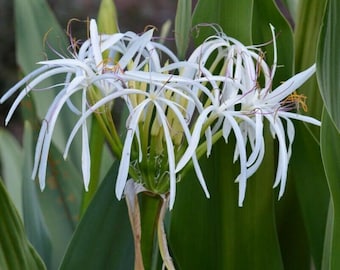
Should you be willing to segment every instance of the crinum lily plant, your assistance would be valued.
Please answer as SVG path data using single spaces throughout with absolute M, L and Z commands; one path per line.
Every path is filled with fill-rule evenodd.
M 177 183 L 183 179 L 183 169 L 192 167 L 205 194 L 209 198 L 209 192 L 198 159 L 205 154 L 209 156 L 215 142 L 222 138 L 227 142 L 232 133 L 236 140 L 233 156 L 240 166 L 240 173 L 235 180 L 239 186 L 239 207 L 243 204 L 246 192 L 247 179 L 256 172 L 262 163 L 265 152 L 264 128 L 268 126 L 273 137 L 278 139 L 278 161 L 274 187 L 280 186 L 279 193 L 280 198 L 284 191 L 294 135 L 293 119 L 320 126 L 319 121 L 296 112 L 299 106 L 305 107 L 304 97 L 295 92 L 315 71 L 315 65 L 288 79 L 276 88 L 272 89 L 276 68 L 276 45 L 273 26 L 274 63 L 269 67 L 259 46 L 246 46 L 220 32 L 206 40 L 184 61 L 180 61 L 170 49 L 153 40 L 153 29 L 139 35 L 131 32 L 108 35 L 98 33 L 95 20 L 90 20 L 90 37 L 76 50 L 71 51 L 71 56 L 39 62 L 40 66 L 10 89 L 1 99 L 1 104 L 21 89 L 5 120 L 7 124 L 21 101 L 32 91 L 58 89 L 58 93 L 50 106 L 42 123 L 36 147 L 32 178 L 38 177 L 42 190 L 45 185 L 48 156 L 55 125 L 62 107 L 67 106 L 78 117 L 65 148 L 65 158 L 76 134 L 80 129 L 82 142 L 82 172 L 85 189 L 88 189 L 91 169 L 88 128 L 88 120 L 93 116 L 97 117 L 113 153 L 120 162 L 118 176 L 116 180 L 116 196 L 119 200 L 124 196 L 127 200 L 132 228 L 135 236 L 136 268 L 143 266 L 138 239 L 139 232 L 137 193 L 142 192 L 159 195 L 163 198 L 163 205 L 158 217 L 159 231 L 158 237 L 161 253 L 165 266 L 169 269 L 175 269 L 167 248 L 163 225 L 166 209 L 172 209 L 175 202 Z M 124 131 L 117 130 L 110 111 L 118 99 L 123 101 L 122 110 L 128 111 Z M 49 77 L 65 73 L 65 81 L 39 90 L 39 84 Z M 79 108 L 71 101 L 74 96 L 81 100 Z

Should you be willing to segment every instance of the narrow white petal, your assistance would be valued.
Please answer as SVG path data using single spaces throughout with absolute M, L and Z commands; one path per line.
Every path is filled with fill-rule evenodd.
M 91 162 L 89 145 L 89 141 L 87 129 L 86 125 L 84 123 L 82 131 L 82 169 L 84 185 L 86 191 L 88 191 L 88 188 L 90 180 L 90 170 Z
M 295 129 L 293 124 L 291 120 L 288 118 L 282 117 L 286 120 L 287 126 L 287 134 L 288 140 L 289 142 L 287 156 L 288 154 L 288 160 L 290 159 L 292 151 L 292 145 L 294 140 L 295 134 Z
M 128 50 L 125 51 L 123 56 L 119 61 L 119 66 L 123 69 L 127 68 L 126 67 L 138 51 L 144 49 L 148 41 L 149 43 L 152 37 L 153 33 L 153 31 L 151 30 L 149 31 L 148 31 L 141 36 L 139 37 L 135 37 L 131 43 L 128 49 Z
M 188 143 L 191 141 L 191 136 L 189 128 L 182 114 L 179 110 L 175 104 L 170 101 L 165 99 L 161 99 L 161 101 L 162 101 L 168 105 L 174 112 L 182 127 L 186 138 Z M 195 171 L 198 179 L 207 198 L 211 198 L 203 176 L 195 153 L 192 155 L 192 159 Z
M 91 41 L 92 49 L 94 56 L 95 61 L 98 71 L 99 75 L 102 71 L 103 65 L 103 61 L 100 46 L 100 39 L 98 33 L 97 25 L 95 20 L 93 19 L 91 19 L 90 24 L 90 37 Z
M 290 112 L 280 111 L 279 114 L 280 116 L 284 116 L 288 118 L 294 119 L 308 123 L 318 126 L 321 126 L 321 122 L 318 120 L 309 116 L 307 116 L 295 113 Z
M 288 156 L 286 144 L 285 133 L 284 128 L 280 119 L 279 118 L 273 119 L 273 117 L 269 116 L 265 117 L 268 119 L 276 134 L 279 144 L 279 154 L 277 168 L 276 178 L 273 186 L 276 187 L 280 182 L 280 187 L 279 196 L 280 198 L 283 194 L 284 190 L 287 176 L 288 166 Z
M 116 184 L 115 191 L 117 199 L 120 200 L 122 196 L 124 190 L 128 175 L 130 163 L 131 147 L 134 135 L 134 129 L 130 128 L 127 132 L 122 153 L 122 155 L 120 163 L 118 175 L 116 180 Z
M 209 106 L 200 114 L 196 121 L 192 135 L 191 140 L 188 145 L 187 149 L 183 155 L 178 163 L 176 168 L 176 172 L 179 172 L 187 163 L 191 158 L 196 151 L 196 149 L 200 140 L 201 131 L 204 124 L 207 118 L 207 116 L 216 108 L 213 106 Z
M 42 136 L 39 135 L 40 139 L 42 139 L 42 146 L 41 151 L 36 152 L 36 154 L 40 155 L 40 163 L 39 167 L 38 174 L 39 179 L 41 188 L 43 188 L 45 184 L 46 170 L 48 155 L 49 150 L 56 121 L 60 111 L 65 103 L 70 97 L 72 94 L 78 90 L 78 88 L 73 88 L 73 91 L 68 91 L 66 89 L 58 93 L 50 107 L 47 113 L 43 122 L 45 122 L 44 129 L 40 133 L 43 131 Z
M 175 199 L 176 193 L 176 179 L 175 164 L 175 160 L 174 147 L 171 138 L 170 130 L 169 129 L 167 119 L 160 105 L 156 102 L 155 101 L 155 106 L 157 110 L 157 114 L 160 118 L 163 126 L 164 135 L 166 143 L 169 167 L 170 187 L 170 192 L 169 207 L 170 211 L 173 207 Z
M 240 207 L 241 205 L 242 207 L 245 196 L 246 188 L 247 175 L 246 156 L 246 148 L 242 133 L 235 119 L 229 115 L 228 114 L 224 114 L 226 118 L 230 123 L 233 129 L 236 139 L 236 146 L 238 150 L 240 159 L 240 174 L 238 178 L 237 178 L 239 185 L 239 199 L 238 203 Z
M 62 68 L 55 68 L 57 69 L 50 70 L 45 72 L 41 74 L 33 80 L 22 90 L 13 103 L 7 115 L 5 121 L 6 126 L 12 117 L 16 109 L 19 105 L 22 100 L 32 91 L 34 90 L 34 87 L 46 79 L 55 75 L 62 73 L 68 72 L 69 70 L 70 69 Z
M 89 144 L 89 140 L 87 127 L 86 122 L 86 120 L 82 126 L 82 169 L 84 185 L 86 191 L 88 191 L 88 188 L 90 180 L 90 170 L 91 162 Z M 82 99 L 82 112 L 85 113 L 87 104 L 86 91 L 86 87 L 84 90 L 83 88 Z
M 284 99 L 298 88 L 310 78 L 315 72 L 316 68 L 315 64 L 306 70 L 295 75 L 291 78 L 286 81 L 278 87 L 273 91 L 269 93 L 267 98 L 267 102 L 279 103 L 280 101 Z
M 150 100 L 145 100 L 145 101 L 135 108 L 135 110 L 132 114 L 130 119 L 126 136 L 124 143 L 118 174 L 117 179 L 115 191 L 117 199 L 120 200 L 122 196 L 127 179 L 129 171 L 131 151 L 132 142 L 133 142 L 134 135 L 136 131 L 140 117 L 145 107 L 149 101 Z
M 117 98 L 120 97 L 131 94 L 141 94 L 141 91 L 137 90 L 132 90 L 126 89 L 123 91 L 115 92 L 101 99 L 96 103 L 92 106 L 82 115 L 74 126 L 71 132 L 65 147 L 64 154 L 64 158 L 66 158 L 67 157 L 70 146 L 76 134 L 79 129 L 89 116 L 96 112 L 98 109 L 106 104 L 111 102 Z
M 37 141 L 36 147 L 35 149 L 34 164 L 31 178 L 35 180 L 37 173 L 40 163 L 41 157 L 41 153 L 43 146 L 45 138 L 45 135 L 47 131 L 48 125 L 46 121 L 43 121 L 42 124 Z M 39 179 L 40 186 L 41 190 L 43 190 L 45 186 L 45 179 Z M 48 166 L 45 164 L 43 164 L 44 167 Z
M 0 101 L 1 105 L 3 103 L 19 89 L 35 77 L 49 69 L 51 67 L 46 66 L 42 66 L 27 75 L 17 83 L 11 88 L 1 97 Z
M 86 64 L 86 62 L 78 60 L 79 59 L 54 59 L 56 60 L 52 60 L 42 61 L 38 63 L 41 64 L 48 65 L 49 67 L 56 66 L 68 68 L 72 68 L 76 70 L 79 68 L 86 72 L 89 76 L 93 76 L 94 74 L 93 70 L 91 69 L 89 65 Z
M 249 157 L 247 163 L 248 168 L 250 166 L 254 163 L 257 158 L 260 151 L 260 149 L 264 147 L 263 130 L 263 118 L 261 114 L 256 113 L 255 116 L 255 146 L 252 153 Z

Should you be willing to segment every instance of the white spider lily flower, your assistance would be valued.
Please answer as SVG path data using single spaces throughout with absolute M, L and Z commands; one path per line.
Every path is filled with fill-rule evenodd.
M 25 77 L 0 98 L 1 104 L 18 91 L 20 92 L 11 107 L 5 121 L 7 125 L 14 112 L 22 100 L 32 91 L 48 91 L 54 89 L 58 91 L 43 120 L 36 146 L 32 179 L 38 176 L 41 189 L 45 188 L 46 171 L 48 154 L 56 121 L 62 108 L 66 105 L 76 114 L 80 117 L 87 111 L 91 102 L 88 97 L 89 92 L 99 90 L 102 98 L 126 88 L 126 83 L 121 75 L 127 70 L 144 70 L 146 66 L 150 71 L 158 72 L 163 68 L 161 64 L 161 53 L 171 62 L 179 61 L 174 54 L 164 46 L 152 41 L 152 29 L 140 35 L 131 32 L 108 35 L 99 35 L 95 20 L 90 21 L 90 38 L 82 44 L 78 51 L 72 52 L 71 58 L 63 57 L 61 59 L 42 61 L 38 64 L 43 65 Z M 90 158 L 88 136 L 86 121 L 82 121 L 82 169 L 85 188 L 87 191 L 90 177 Z M 47 88 L 39 89 L 39 85 L 46 79 L 63 74 L 67 77 L 65 81 L 52 85 Z M 78 99 L 80 93 L 81 104 L 77 106 L 72 103 L 71 98 Z M 104 53 L 109 57 L 103 58 Z
M 294 94 L 295 91 L 309 78 L 315 73 L 315 64 L 306 70 L 297 74 L 272 91 L 269 92 L 265 89 L 257 89 L 246 95 L 242 105 L 241 112 L 248 115 L 254 122 L 256 127 L 262 124 L 263 120 L 267 119 L 270 125 L 270 130 L 273 137 L 278 139 L 279 147 L 277 170 L 274 183 L 274 187 L 278 186 L 280 183 L 279 198 L 282 197 L 285 187 L 289 162 L 292 150 L 292 144 L 294 140 L 295 132 L 294 125 L 291 119 L 299 120 L 311 124 L 320 126 L 321 122 L 313 118 L 289 111 L 299 106 L 298 102 L 303 102 L 300 95 Z M 260 164 L 257 164 L 254 169 L 258 168 Z M 282 120 L 286 121 L 286 125 L 284 125 Z M 288 147 L 287 144 L 287 138 L 288 140 Z
M 191 135 L 184 106 L 193 103 L 200 107 L 200 101 L 192 94 L 191 88 L 187 86 L 193 83 L 191 79 L 187 79 L 177 75 L 167 75 L 154 72 L 127 71 L 120 76 L 129 86 L 129 82 L 134 82 L 134 84 L 144 85 L 145 89 L 135 88 L 129 88 L 114 92 L 101 99 L 84 113 L 75 126 L 69 138 L 65 151 L 66 154 L 77 131 L 90 115 L 94 113 L 101 107 L 120 97 L 123 98 L 130 112 L 126 124 L 127 131 L 121 156 L 116 185 L 116 198 L 121 199 L 128 179 L 131 179 L 128 175 L 131 167 L 142 177 L 139 179 L 134 179 L 137 183 L 141 183 L 147 190 L 162 194 L 170 192 L 169 207 L 171 210 L 175 202 L 177 176 L 176 167 L 176 158 L 178 147 L 174 138 L 177 135 L 172 133 L 176 123 L 180 128 L 179 132 L 184 133 L 184 138 L 188 143 L 191 139 Z M 191 159 L 199 181 L 207 197 L 210 196 L 195 154 L 189 159 Z M 161 173 L 149 174 L 153 169 L 147 168 L 147 163 L 152 164 L 152 160 L 159 158 L 162 164 Z M 166 150 L 161 148 L 164 142 Z M 170 115 L 172 115 L 172 122 L 170 122 Z M 133 149 L 138 149 L 138 151 L 134 153 Z M 141 101 L 137 104 L 135 100 Z
M 199 64 L 201 73 L 200 81 L 204 80 L 211 85 L 214 97 L 200 114 L 195 123 L 192 134 L 192 138 L 184 154 L 177 164 L 176 171 L 181 170 L 195 152 L 202 140 L 201 135 L 203 129 L 212 126 L 212 131 L 209 136 L 222 136 L 227 143 L 231 130 L 235 134 L 236 142 L 234 157 L 234 162 L 240 160 L 240 173 L 236 180 L 239 184 L 239 196 L 238 205 L 242 206 L 245 196 L 247 179 L 256 172 L 263 160 L 265 149 L 263 123 L 266 118 L 270 125 L 270 130 L 274 138 L 278 138 L 279 146 L 279 152 L 276 176 L 274 183 L 274 188 L 280 184 L 279 198 L 283 195 L 287 176 L 288 165 L 295 131 L 291 118 L 316 125 L 321 125 L 318 120 L 289 111 L 295 109 L 302 101 L 300 96 L 294 93 L 315 71 L 315 65 L 303 72 L 297 74 L 272 91 L 272 84 L 276 69 L 276 44 L 273 27 L 271 26 L 273 35 L 274 55 L 274 62 L 271 69 L 263 59 L 263 55 L 257 47 L 247 47 L 238 41 L 223 34 L 209 39 L 196 49 L 188 60 Z M 286 127 L 281 121 L 286 120 Z M 206 132 L 205 139 L 213 140 L 208 138 Z M 261 87 L 259 80 L 264 83 Z M 251 151 L 248 155 L 246 150 Z M 207 154 L 211 150 L 207 149 Z M 208 66 L 207 62 L 212 63 Z

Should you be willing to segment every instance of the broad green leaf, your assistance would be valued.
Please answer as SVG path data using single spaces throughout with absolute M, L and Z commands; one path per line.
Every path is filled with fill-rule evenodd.
M 284 195 L 276 204 L 276 215 L 277 229 L 284 269 L 310 269 L 312 264 L 311 255 L 306 229 L 296 191 L 294 179 L 290 177 L 287 182 Z
M 337 255 L 340 254 L 340 183 L 340 173 L 339 169 L 340 151 L 340 134 L 326 110 L 324 110 L 322 119 L 321 136 L 320 140 L 321 148 L 321 153 L 324 167 L 331 195 L 331 208 L 330 217 L 327 235 L 329 236 L 329 242 L 325 244 L 326 248 L 329 252 L 324 254 L 324 260 L 329 262 L 329 268 L 324 269 L 336 269 L 340 268 L 340 257 Z
M 331 266 L 332 255 L 331 257 L 332 251 L 332 245 L 333 229 L 334 221 L 333 223 L 334 217 L 334 205 L 332 201 L 330 199 L 328 214 L 327 218 L 327 222 L 325 236 L 324 248 L 323 252 L 322 265 L 320 269 L 324 270 L 328 270 L 331 269 L 330 264 Z
M 141 193 L 139 197 L 140 207 L 141 229 L 141 249 L 143 258 L 143 262 L 145 269 L 155 269 L 152 266 L 159 253 L 158 250 L 158 242 L 155 240 L 157 236 L 157 219 L 159 215 L 162 199 L 160 196 L 151 196 L 147 194 Z
M 229 0 L 230 1 L 222 0 L 199 0 L 194 11 L 192 25 L 194 27 L 198 26 L 197 33 L 197 42 L 201 43 L 204 40 L 210 35 L 217 33 L 206 25 L 218 24 L 228 36 L 234 37 L 247 45 L 251 44 L 252 19 L 253 7 L 253 0 L 241 0 L 237 1 Z M 202 27 L 203 24 L 206 27 Z
M 5 270 L 21 269 L 24 270 L 33 270 L 46 269 L 44 264 L 37 253 L 30 244 L 25 234 L 22 222 L 14 205 L 11 201 L 4 187 L 2 179 L 0 179 L 0 254 L 0 269 Z
M 21 194 L 22 186 L 22 173 L 19 168 L 21 168 L 22 164 L 22 150 L 20 145 L 16 138 L 8 131 L 4 129 L 0 129 L 0 159 L 1 175 L 4 180 L 7 190 L 13 202 L 17 209 L 20 216 L 23 217 L 22 208 L 22 198 Z
M 114 195 L 114 183 L 117 176 L 118 168 L 118 163 L 116 162 L 103 181 L 77 228 L 63 260 L 60 269 L 65 270 L 84 269 L 82 270 L 105 269 L 111 269 L 120 270 L 133 269 L 134 262 L 133 258 L 134 254 L 133 242 L 130 223 L 129 225 L 128 211 L 124 201 L 117 201 Z
M 340 26 L 340 2 L 337 0 L 328 0 L 326 12 L 323 21 L 318 48 L 317 61 L 317 76 L 321 94 L 327 110 L 337 129 L 340 130 L 340 108 L 339 104 L 340 96 L 340 82 L 339 78 L 340 60 L 340 37 L 339 32 Z
M 327 0 L 301 0 L 299 11 L 296 22 L 294 41 L 295 45 L 295 72 L 299 72 L 309 67 L 316 62 L 317 44 L 322 23 L 322 21 Z M 323 103 L 317 83 L 316 76 L 314 76 L 306 82 L 298 91 L 300 93 L 305 95 L 307 99 L 308 112 L 304 112 L 320 120 L 323 107 Z M 308 125 L 307 127 L 312 133 L 317 142 L 319 140 L 319 128 L 314 126 Z
M 25 230 L 28 238 L 34 247 L 40 255 L 45 263 L 48 269 L 53 269 L 52 264 L 52 246 L 51 239 L 39 202 L 37 194 L 38 190 L 37 183 L 31 180 L 31 172 L 33 164 L 33 146 L 32 129 L 29 123 L 26 120 L 25 124 L 23 140 L 23 147 L 24 151 L 22 173 L 22 191 L 23 209 Z
M 308 239 L 309 247 L 316 269 L 321 269 L 322 260 L 323 246 L 325 235 L 326 220 L 329 202 L 329 193 L 325 174 L 322 166 L 319 142 L 320 132 L 320 128 L 315 126 L 295 123 L 296 133 L 291 162 L 291 174 L 296 190 Z M 295 36 L 295 71 L 298 72 L 310 67 L 316 60 L 316 53 L 317 43 L 322 22 L 326 0 L 302 0 L 299 4 L 300 8 L 296 19 Z M 321 120 L 321 115 L 323 103 L 316 80 L 316 76 L 312 76 L 297 92 L 304 94 L 307 98 L 308 111 L 303 113 Z
M 175 207 L 171 214 L 171 222 L 169 239 L 178 269 L 249 269 L 249 265 L 253 269 L 283 269 L 276 229 L 274 207 L 274 193 L 272 186 L 274 178 L 271 139 L 267 145 L 267 151 L 264 163 L 259 172 L 248 180 L 246 196 L 243 207 L 238 207 L 238 184 L 233 181 L 239 172 L 238 164 L 234 165 L 232 161 L 233 146 L 234 142 L 230 140 L 227 146 L 222 141 L 217 143 L 210 158 L 200 162 L 207 182 L 211 198 L 207 200 L 194 175 L 187 175 L 178 186 Z
M 99 8 L 98 19 L 98 28 L 101 33 L 110 34 L 119 32 L 118 31 L 118 24 L 116 8 L 114 2 L 114 0 L 102 0 Z
M 295 139 L 293 146 L 293 151 L 290 164 L 290 176 L 289 181 L 291 181 L 293 186 L 295 187 L 298 199 L 296 208 L 300 209 L 307 235 L 309 247 L 316 269 L 320 269 L 322 261 L 323 246 L 329 200 L 329 193 L 327 183 L 322 164 L 319 144 L 314 139 L 303 123 L 296 122 L 295 125 L 296 130 Z
M 189 44 L 190 33 L 192 25 L 192 1 L 190 0 L 178 0 L 176 13 L 175 20 L 175 38 L 177 50 L 177 55 L 180 59 L 184 59 L 186 55 L 186 52 L 188 48 Z

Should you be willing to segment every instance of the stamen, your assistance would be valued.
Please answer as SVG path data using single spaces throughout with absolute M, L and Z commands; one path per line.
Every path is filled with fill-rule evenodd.
M 308 107 L 306 103 L 306 101 L 307 97 L 305 95 L 301 94 L 298 94 L 295 90 L 293 93 L 289 95 L 286 99 L 282 101 L 282 106 L 286 107 L 290 107 L 292 105 L 295 107 L 293 108 L 299 109 L 300 107 L 300 105 L 304 112 L 306 112 L 308 111 Z

